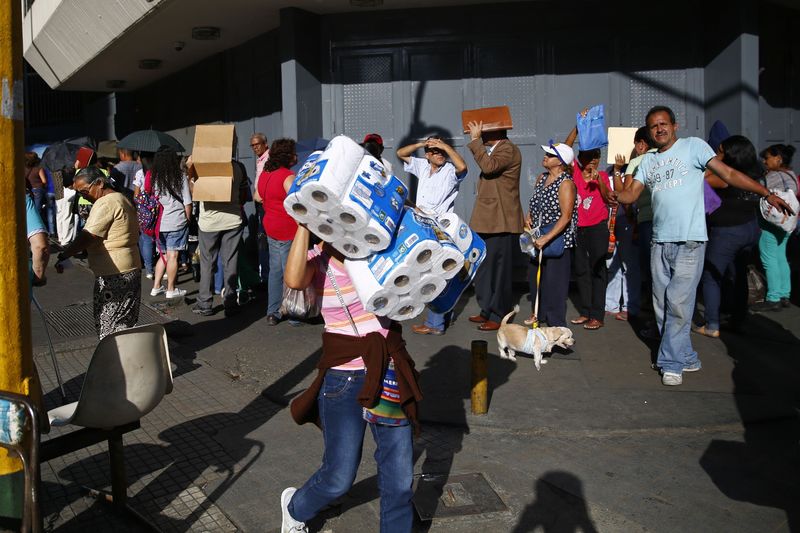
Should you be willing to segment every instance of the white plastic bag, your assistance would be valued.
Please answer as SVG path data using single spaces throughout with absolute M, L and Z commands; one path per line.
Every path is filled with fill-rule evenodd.
M 794 193 L 790 191 L 783 191 L 772 189 L 771 192 L 786 202 L 790 207 L 795 215 L 787 215 L 782 212 L 768 203 L 766 198 L 762 198 L 759 203 L 760 212 L 764 220 L 782 229 L 790 234 L 795 228 L 797 224 L 797 216 L 800 205 Z

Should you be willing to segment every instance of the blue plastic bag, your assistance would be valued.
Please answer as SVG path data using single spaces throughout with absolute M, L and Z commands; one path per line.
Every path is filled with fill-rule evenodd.
M 577 123 L 578 137 L 581 151 L 589 150 L 603 147 L 608 145 L 608 139 L 604 113 L 604 106 L 600 104 L 589 109 L 585 117 L 582 117 L 580 113 L 577 114 Z

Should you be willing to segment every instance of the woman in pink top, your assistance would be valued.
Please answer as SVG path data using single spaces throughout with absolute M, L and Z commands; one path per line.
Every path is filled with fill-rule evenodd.
M 602 150 L 598 149 L 580 150 L 574 164 L 573 179 L 577 187 L 578 203 L 578 226 L 573 268 L 578 287 L 578 306 L 579 316 L 571 320 L 572 324 L 581 325 L 588 330 L 596 330 L 603 326 L 605 307 L 605 296 L 607 285 L 607 266 L 606 261 L 609 242 L 609 230 L 608 226 L 609 210 L 608 192 L 610 188 L 609 176 L 606 172 L 598 170 Z M 577 134 L 577 127 L 572 130 L 565 143 L 572 146 Z M 589 110 L 585 109 L 583 115 Z
M 276 139 L 270 147 L 270 158 L 266 163 L 264 172 L 259 176 L 256 189 L 259 197 L 263 202 L 264 211 L 263 226 L 268 239 L 269 261 L 267 323 L 271 326 L 277 325 L 281 318 L 280 309 L 283 296 L 283 282 L 284 270 L 292 240 L 297 229 L 297 224 L 286 212 L 283 205 L 288 190 L 291 186 L 295 175 L 290 169 L 297 161 L 295 140 L 290 139 Z M 289 320 L 290 324 L 299 325 L 297 321 Z

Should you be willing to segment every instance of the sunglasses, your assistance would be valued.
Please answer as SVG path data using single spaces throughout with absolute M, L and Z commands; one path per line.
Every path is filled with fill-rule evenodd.
M 435 155 L 446 155 L 444 151 L 437 149 L 430 148 L 426 148 L 425 151 L 427 153 L 431 153 Z

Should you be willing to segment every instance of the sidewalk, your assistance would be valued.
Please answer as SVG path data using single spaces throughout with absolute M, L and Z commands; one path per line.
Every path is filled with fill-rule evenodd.
M 800 528 L 798 385 L 800 374 L 800 308 L 753 316 L 744 335 L 724 332 L 720 340 L 692 335 L 704 369 L 684 377 L 683 387 L 665 388 L 650 367 L 651 348 L 634 335 L 631 324 L 610 320 L 597 332 L 574 328 L 576 342 L 572 353 L 553 356 L 537 373 L 530 358 L 519 356 L 517 363 L 498 358 L 495 335 L 478 331 L 464 318 L 478 310 L 473 298 L 463 299 L 456 323 L 441 337 L 417 336 L 405 325 L 408 347 L 421 373 L 423 434 L 415 443 L 418 509 L 436 516 L 432 521 L 416 521 L 415 530 L 436 532 L 597 530 L 602 531 L 787 531 Z M 143 278 L 143 319 L 166 323 L 175 373 L 175 390 L 124 441 L 131 504 L 165 531 L 279 531 L 279 495 L 285 486 L 302 484 L 320 463 L 323 441 L 316 427 L 296 426 L 288 416 L 287 402 L 310 383 L 319 354 L 321 326 L 266 326 L 263 295 L 232 319 L 193 316 L 188 305 L 149 297 L 149 284 Z M 43 504 L 47 527 L 60 531 L 110 530 L 137 531 L 139 526 L 116 517 L 107 506 L 93 503 L 80 486 L 109 487 L 105 444 L 47 463 L 43 469 Z M 379 503 L 371 437 L 366 437 L 360 474 L 352 491 L 310 524 L 311 531 L 352 532 L 378 531 Z M 59 277 L 50 272 L 50 284 L 36 293 L 45 310 L 57 319 L 81 314 L 67 303 L 90 302 L 92 276 L 78 267 Z M 96 343 L 92 332 L 53 334 L 70 401 L 77 399 L 80 378 Z M 490 407 L 487 416 L 470 415 L 470 341 L 488 340 L 490 359 Z M 38 315 L 32 314 L 36 358 L 51 408 L 60 401 Z M 184 275 L 181 284 L 194 299 L 196 286 Z M 522 301 L 519 323 L 529 307 Z

